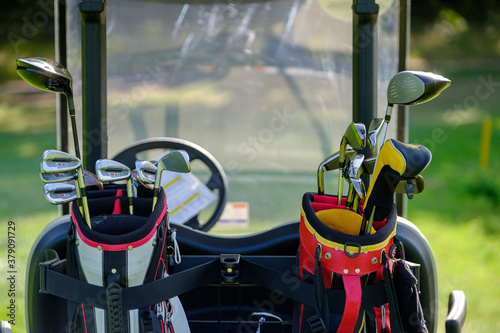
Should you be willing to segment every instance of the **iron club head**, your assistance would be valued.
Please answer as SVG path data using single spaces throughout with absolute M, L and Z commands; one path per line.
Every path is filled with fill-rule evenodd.
M 62 172 L 66 172 L 76 170 L 81 167 L 81 163 L 80 159 L 68 153 L 62 151 L 56 150 L 46 150 L 42 156 L 42 170 L 47 173 Z
M 77 171 L 76 169 L 72 170 L 57 172 L 46 172 L 43 168 L 42 162 L 40 165 L 40 174 L 41 178 L 44 183 L 54 183 L 70 181 L 76 179 L 78 176 Z
M 107 159 L 98 159 L 95 166 L 97 176 L 101 182 L 111 182 L 125 180 L 129 179 L 131 175 L 131 171 L 128 167 L 123 164 L 113 160 Z
M 136 170 L 139 178 L 143 183 L 148 184 L 152 184 L 154 183 L 156 178 L 157 168 L 154 164 L 148 161 L 144 161 L 138 160 L 135 164 Z
M 153 210 L 155 206 L 158 198 L 158 197 L 161 180 L 161 175 L 163 171 L 169 171 L 183 173 L 187 173 L 191 171 L 191 168 L 189 162 L 189 157 L 186 151 L 174 150 L 163 155 L 158 162 L 156 176 L 154 184 L 153 195 Z
M 50 203 L 55 204 L 61 204 L 69 202 L 77 199 L 77 195 L 76 188 L 74 185 L 62 183 L 52 183 L 44 185 L 44 192 L 47 199 Z

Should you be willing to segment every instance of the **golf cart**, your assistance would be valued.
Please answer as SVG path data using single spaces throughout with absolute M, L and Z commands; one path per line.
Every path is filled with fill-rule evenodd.
M 117 211 L 135 210 L 127 216 L 150 217 L 151 199 L 168 207 L 168 226 L 176 235 L 169 238 L 180 252 L 170 253 L 169 276 L 149 283 L 160 283 L 158 289 L 139 288 L 126 295 L 134 287 L 111 289 L 69 280 L 65 272 L 72 254 L 67 240 L 74 241 L 74 228 L 96 229 L 97 217 L 92 215 L 107 197 L 102 189 L 87 190 L 85 181 L 75 180 L 75 203 L 59 218 L 48 224 L 33 245 L 28 264 L 26 283 L 26 313 L 28 332 L 72 331 L 68 303 L 93 303 L 107 319 L 115 307 L 124 310 L 131 298 L 150 297 L 155 300 L 179 297 L 191 332 L 291 332 L 294 328 L 294 311 L 298 301 L 304 301 L 283 278 L 293 279 L 300 244 L 301 200 L 306 192 L 337 198 L 334 188 L 344 181 L 335 170 L 344 169 L 344 158 L 353 155 L 354 141 L 344 129 L 352 122 L 369 125 L 385 107 L 387 112 L 368 150 L 366 135 L 358 149 L 366 154 L 363 179 L 368 185 L 370 174 L 377 170 L 376 155 L 382 152 L 385 135 L 405 142 L 404 119 L 409 105 L 423 103 L 435 97 L 451 83 L 442 76 L 406 71 L 407 1 L 329 3 L 299 1 L 187 2 L 155 1 L 57 2 L 59 60 L 65 67 L 41 58 L 19 59 L 18 71 L 25 80 L 41 89 L 62 93 L 58 104 L 60 151 L 69 151 L 67 113 L 71 116 L 74 139 L 78 175 L 83 177 L 83 169 L 98 174 L 107 156 L 130 170 L 142 171 L 136 161 L 156 161 L 156 178 L 163 185 L 148 193 L 145 178 L 139 176 L 138 197 L 129 206 L 124 194 Z M 413 263 L 428 332 L 437 332 L 437 271 L 431 247 L 415 225 L 394 213 L 396 236 L 407 261 Z M 450 314 L 446 324 L 447 332 L 459 332 L 465 319 L 465 296 L 459 290 L 450 294 Z M 157 170 L 180 171 L 167 157 L 171 151 L 185 151 L 191 173 L 161 177 Z M 423 191 L 422 181 L 415 172 L 408 183 L 412 191 L 397 194 L 397 214 L 405 215 L 406 195 Z M 61 161 L 61 156 L 48 151 L 42 161 Z M 77 131 L 82 128 L 83 148 L 80 156 Z M 156 227 L 166 219 L 159 211 Z M 387 126 L 392 115 L 399 126 Z M 104 188 L 113 191 L 122 185 L 112 184 Z M 116 272 L 106 276 L 113 285 Z M 341 148 L 339 155 L 334 153 L 336 141 Z M 84 207 L 88 195 L 90 214 Z M 110 308 L 111 299 L 121 300 Z M 340 204 L 345 193 L 340 186 Z M 66 282 L 73 288 L 61 288 Z M 181 186 L 170 186 L 179 180 Z

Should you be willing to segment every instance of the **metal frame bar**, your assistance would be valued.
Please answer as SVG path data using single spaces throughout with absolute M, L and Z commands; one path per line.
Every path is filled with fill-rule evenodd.
M 106 54 L 106 4 L 105 0 L 85 0 L 79 5 L 82 21 L 82 93 L 83 135 L 83 164 L 85 169 L 95 173 L 95 162 L 101 158 L 107 158 L 107 77 Z
M 409 58 L 410 36 L 411 10 L 411 0 L 400 0 L 399 21 L 399 36 L 398 71 L 403 71 L 408 69 Z M 397 141 L 408 142 L 409 111 L 408 106 L 398 106 L 397 111 L 398 116 L 397 119 Z M 398 215 L 403 217 L 407 217 L 408 200 L 405 194 L 396 194 L 396 204 Z

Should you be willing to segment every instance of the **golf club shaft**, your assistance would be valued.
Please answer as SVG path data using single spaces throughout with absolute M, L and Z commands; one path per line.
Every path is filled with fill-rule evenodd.
M 347 142 L 343 139 L 342 139 L 340 148 L 339 161 L 339 171 L 338 184 L 338 188 L 337 205 L 341 205 L 342 201 L 343 189 L 343 174 L 342 176 L 344 166 L 345 154 Z
M 80 212 L 82 215 L 83 216 L 84 211 L 83 213 L 82 201 L 80 188 L 78 184 L 78 182 L 75 178 L 75 189 L 77 197 L 77 202 Z
M 69 114 L 70 116 L 72 129 L 74 145 L 75 149 L 75 156 L 79 159 L 81 159 L 81 155 L 80 153 L 78 136 L 76 120 L 75 111 L 74 101 L 72 95 L 67 95 L 68 109 Z
M 393 105 L 388 105 L 386 111 L 385 118 L 381 129 L 381 133 L 380 140 L 377 144 L 377 148 L 375 153 L 374 156 L 378 156 L 378 154 L 383 144 L 384 144 L 387 133 L 389 123 L 391 119 L 393 109 Z
M 133 214 L 133 195 L 132 180 L 132 176 L 128 178 L 126 182 L 127 184 L 127 193 L 129 205 L 129 211 L 132 216 Z
M 90 214 L 89 211 L 87 198 L 85 184 L 83 176 L 83 167 L 80 167 L 79 169 L 77 183 L 79 184 L 75 184 L 80 188 L 80 192 L 83 209 L 83 216 L 85 220 L 85 221 L 91 230 Z

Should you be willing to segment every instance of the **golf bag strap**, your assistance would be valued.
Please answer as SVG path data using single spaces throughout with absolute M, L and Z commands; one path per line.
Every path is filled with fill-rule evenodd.
M 315 261 L 314 276 L 313 290 L 314 290 L 313 296 L 315 303 L 315 309 L 316 313 L 307 320 L 310 326 L 312 332 L 317 333 L 327 333 L 329 330 L 329 311 L 328 300 L 326 296 L 326 290 L 323 279 L 323 273 L 321 267 L 321 244 L 318 244 L 316 248 L 314 257 Z
M 343 316 L 338 329 L 338 332 L 353 332 L 355 328 L 360 311 L 362 298 L 362 294 L 360 276 L 358 275 L 349 275 L 345 274 L 347 275 L 342 275 L 345 291 L 346 289 L 346 298 Z
M 159 303 L 206 284 L 212 282 L 218 281 L 220 277 L 220 264 L 218 260 L 212 260 L 192 268 L 177 273 L 156 281 L 137 286 L 122 289 L 122 310 L 126 311 L 129 310 L 142 308 L 154 304 Z M 40 263 L 40 293 L 50 294 L 67 300 L 98 308 L 106 308 L 107 304 L 95 304 L 95 299 L 99 299 L 98 295 L 106 295 L 106 287 L 93 285 L 58 272 L 53 262 Z
M 242 257 L 240 262 L 239 273 L 240 280 L 250 281 L 260 285 L 270 290 L 277 291 L 283 295 L 297 302 L 312 308 L 316 307 L 315 302 L 311 296 L 315 293 L 313 284 L 302 280 L 296 276 L 273 268 L 275 265 L 271 261 L 266 265 Z M 370 309 L 387 303 L 387 294 L 385 288 L 384 281 L 380 281 L 361 288 L 361 302 L 360 309 Z M 330 312 L 339 314 L 343 313 L 346 302 L 346 294 L 345 290 L 325 289 L 325 298 L 327 301 Z M 282 261 L 283 256 L 276 259 Z
M 404 332 L 399 310 L 393 278 L 393 276 L 390 271 L 389 264 L 390 266 L 390 261 L 386 254 L 383 257 L 383 267 L 384 280 L 383 280 L 387 297 L 389 309 L 390 317 L 391 333 L 397 333 Z

